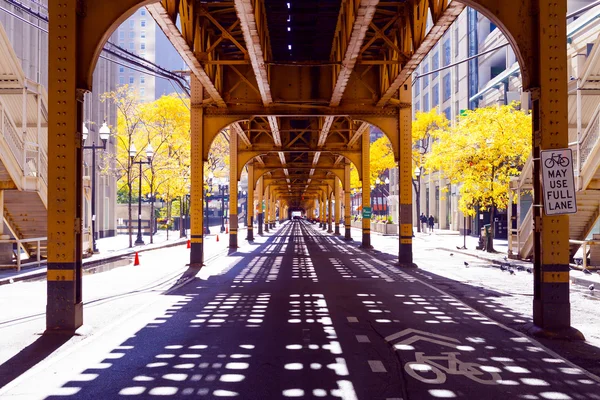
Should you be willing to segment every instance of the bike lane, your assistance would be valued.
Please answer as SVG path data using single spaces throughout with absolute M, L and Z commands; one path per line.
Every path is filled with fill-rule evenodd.
M 400 270 L 382 256 L 366 257 L 355 252 L 340 253 L 337 262 L 340 266 L 338 272 L 346 284 L 340 285 L 336 301 L 330 301 L 332 309 L 352 310 L 346 319 L 357 343 L 373 354 L 382 355 L 380 360 L 369 360 L 374 375 L 389 374 L 391 379 L 402 381 L 402 388 L 396 399 L 424 399 L 447 398 L 482 399 L 600 399 L 600 379 L 562 358 L 533 340 L 488 318 L 441 290 L 420 279 L 409 270 Z M 506 313 L 507 311 L 489 302 L 490 313 Z M 489 303 L 483 296 L 479 303 Z

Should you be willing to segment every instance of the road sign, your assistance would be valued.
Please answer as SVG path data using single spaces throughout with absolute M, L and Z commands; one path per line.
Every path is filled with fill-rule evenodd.
M 572 214 L 577 212 L 577 207 L 575 195 L 575 190 L 572 157 L 572 149 L 554 149 L 541 151 L 542 180 L 544 201 L 544 210 L 546 215 L 555 215 Z
M 365 218 L 371 218 L 372 214 L 372 212 L 371 207 L 363 207 L 362 213 L 362 217 Z

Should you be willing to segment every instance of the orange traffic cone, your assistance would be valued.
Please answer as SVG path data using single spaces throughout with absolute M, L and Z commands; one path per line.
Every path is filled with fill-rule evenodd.
M 228 234 L 229 234 L 229 230 L 227 225 L 225 233 Z
M 190 240 L 187 240 L 187 248 L 190 249 L 191 248 L 191 244 Z
M 219 242 L 219 237 L 217 233 L 216 237 L 216 241 Z
M 140 264 L 138 253 L 138 252 L 135 253 L 134 266 L 139 266 Z

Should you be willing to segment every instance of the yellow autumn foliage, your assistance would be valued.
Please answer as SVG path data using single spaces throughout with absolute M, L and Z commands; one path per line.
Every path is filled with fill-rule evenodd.
M 496 208 L 505 209 L 508 203 L 508 190 L 511 177 L 518 176 L 527 158 L 531 152 L 531 116 L 517 109 L 517 103 L 504 106 L 494 106 L 482 108 L 467 112 L 452 129 L 435 131 L 436 141 L 432 144 L 431 152 L 426 155 L 425 167 L 430 170 L 438 170 L 454 184 L 460 184 L 460 196 L 459 207 L 462 212 L 471 216 L 475 216 L 477 207 L 484 210 Z

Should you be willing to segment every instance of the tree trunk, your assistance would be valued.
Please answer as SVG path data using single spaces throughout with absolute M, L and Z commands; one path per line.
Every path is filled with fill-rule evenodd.
M 151 203 L 150 222 L 150 244 L 154 243 L 153 242 L 153 236 L 154 222 L 153 224 L 154 218 L 154 203 L 153 190 L 151 190 Z

